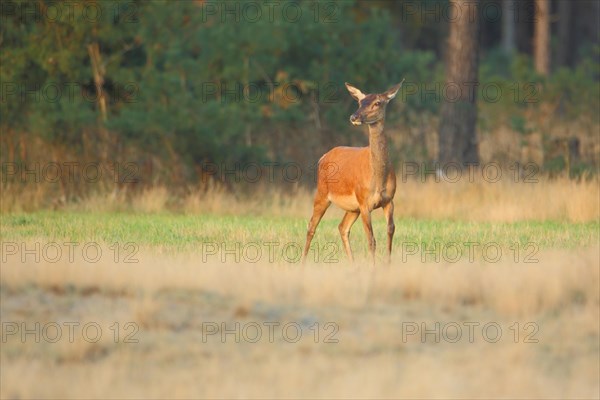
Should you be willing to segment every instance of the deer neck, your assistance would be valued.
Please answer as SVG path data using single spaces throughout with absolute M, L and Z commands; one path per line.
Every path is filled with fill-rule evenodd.
M 368 124 L 371 168 L 371 184 L 374 191 L 379 193 L 385 190 L 389 164 L 389 160 L 387 142 L 384 132 L 384 121 L 382 120 L 369 125 Z

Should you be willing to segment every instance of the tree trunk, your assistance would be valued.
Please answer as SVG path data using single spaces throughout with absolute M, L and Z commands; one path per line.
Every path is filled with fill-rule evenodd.
M 451 0 L 454 9 L 463 11 L 451 21 L 446 58 L 446 90 L 444 90 L 443 103 L 441 108 L 439 136 L 439 155 L 438 159 L 442 167 L 449 162 L 456 162 L 461 164 L 478 163 L 479 159 L 476 132 L 477 109 L 476 104 L 476 94 L 478 83 L 478 70 L 479 26 L 477 4 L 467 0 Z
M 91 63 L 97 96 L 97 100 L 100 111 L 101 119 L 102 119 L 98 127 L 98 143 L 94 143 L 99 147 L 99 155 L 103 161 L 104 160 L 108 159 L 110 140 L 110 135 L 105 125 L 108 117 L 107 112 L 107 104 L 104 86 L 106 70 L 102 61 L 98 42 L 92 42 L 87 48 Z
M 571 1 L 567 0 L 559 0 L 558 5 L 558 45 L 557 49 L 556 62 L 558 66 L 569 66 L 571 58 L 571 42 L 570 38 L 571 22 Z
M 515 8 L 517 5 L 514 0 L 503 0 L 502 5 L 502 46 L 504 50 L 507 54 L 511 54 L 515 52 L 516 47 L 515 36 Z
M 548 0 L 535 0 L 535 20 L 534 43 L 534 53 L 536 71 L 543 76 L 548 76 L 550 68 L 549 57 L 549 44 L 550 36 L 549 25 L 550 17 L 549 12 L 550 12 Z
M 90 58 L 94 79 L 97 95 L 98 102 L 103 122 L 107 122 L 107 114 L 106 99 L 104 93 L 104 82 L 105 70 L 104 66 L 102 62 L 98 44 L 99 43 L 95 42 L 88 45 L 88 53 Z

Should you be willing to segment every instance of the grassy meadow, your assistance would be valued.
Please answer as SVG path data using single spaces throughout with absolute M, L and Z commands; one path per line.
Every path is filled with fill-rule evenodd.
M 391 266 L 384 265 L 385 225 L 381 210 L 374 211 L 374 226 L 378 247 L 378 266 L 368 267 L 366 239 L 359 220 L 350 235 L 357 262 L 349 265 L 336 229 L 342 214 L 332 206 L 318 228 L 307 265 L 298 263 L 311 206 L 310 193 L 258 195 L 248 201 L 219 192 L 178 197 L 159 187 L 125 202 L 110 196 L 90 198 L 56 210 L 23 212 L 16 205 L 1 218 L 0 318 L 2 322 L 0 393 L 1 398 L 326 398 L 599 398 L 600 227 L 597 182 L 559 179 L 533 185 L 480 183 L 470 186 L 412 182 L 398 189 L 396 205 L 396 232 Z
M 600 1 L 534 0 L 460 0 L 104 1 L 0 0 L 0 399 L 600 399 Z M 350 236 L 355 262 L 350 264 L 337 228 L 345 213 L 332 204 L 318 227 L 305 264 L 301 260 L 316 187 L 323 183 L 374 189 L 392 168 L 396 175 L 393 252 L 387 264 L 387 226 L 381 208 L 372 213 L 377 252 L 373 267 L 361 217 L 353 225 Z M 337 146 L 372 146 L 367 167 L 355 151 L 329 152 Z

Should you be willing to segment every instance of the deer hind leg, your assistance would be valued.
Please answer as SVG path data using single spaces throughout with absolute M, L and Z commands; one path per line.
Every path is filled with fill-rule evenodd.
M 372 266 L 375 266 L 375 259 L 376 243 L 373 232 L 371 220 L 371 214 L 370 210 L 366 209 L 361 209 L 360 213 L 363 224 L 364 229 L 367 237 L 369 246 L 369 250 L 372 260 Z
M 394 206 L 393 201 L 391 201 L 383 207 L 384 214 L 387 222 L 387 235 L 388 239 L 387 246 L 387 263 L 390 264 L 391 262 L 392 242 L 395 230 L 395 226 L 393 218 Z
M 360 214 L 361 213 L 357 212 L 347 211 L 338 227 L 345 250 L 350 262 L 354 262 L 354 261 L 349 241 L 349 236 L 351 228 L 357 219 Z
M 302 257 L 302 263 L 304 264 L 313 238 L 317 227 L 324 214 L 330 205 L 331 203 L 326 196 L 322 196 L 318 193 L 315 199 L 313 209 L 313 213 L 311 218 L 309 222 L 306 239 L 306 242 Z

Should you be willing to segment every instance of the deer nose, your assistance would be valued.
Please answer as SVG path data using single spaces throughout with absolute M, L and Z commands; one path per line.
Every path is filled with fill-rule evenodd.
M 356 114 L 352 114 L 350 118 L 350 121 L 352 125 L 362 125 L 363 121 L 362 122 L 362 117 L 361 117 L 355 113 Z

